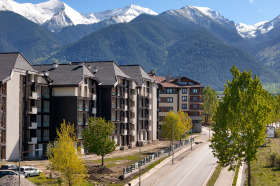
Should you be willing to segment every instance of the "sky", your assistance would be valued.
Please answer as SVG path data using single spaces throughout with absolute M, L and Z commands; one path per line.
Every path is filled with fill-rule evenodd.
M 122 8 L 128 5 L 132 4 L 137 5 L 148 8 L 158 13 L 161 13 L 168 10 L 173 9 L 179 9 L 187 5 L 197 6 L 202 7 L 208 7 L 224 16 L 224 17 L 237 23 L 244 23 L 248 25 L 256 24 L 256 23 L 264 21 L 269 21 L 275 18 L 280 15 L 280 0 L 59 0 L 62 1 L 77 11 L 81 13 L 89 13 L 98 12 L 111 9 Z M 48 0 L 13 0 L 19 3 L 30 3 L 35 4 L 46 1 Z

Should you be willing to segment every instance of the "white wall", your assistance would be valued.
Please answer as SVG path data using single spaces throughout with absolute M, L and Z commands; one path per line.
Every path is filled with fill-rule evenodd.
M 54 87 L 53 90 L 54 95 L 52 96 L 77 96 L 78 94 L 78 87 Z

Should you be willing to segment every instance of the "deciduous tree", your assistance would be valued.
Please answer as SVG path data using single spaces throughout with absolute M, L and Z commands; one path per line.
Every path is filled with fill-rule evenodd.
M 217 97 L 218 94 L 217 93 L 215 89 L 211 89 L 208 85 L 203 91 L 203 102 L 204 100 L 203 107 L 203 113 L 209 115 L 211 121 L 214 118 L 217 108 L 219 101 Z
M 57 136 L 56 140 L 53 144 L 49 144 L 47 152 L 47 155 L 53 169 L 58 171 L 62 174 L 64 179 L 66 180 L 66 184 L 70 186 L 81 183 L 83 181 L 84 181 L 87 175 L 87 170 L 85 166 L 84 162 L 79 156 L 75 148 L 75 144 L 77 141 L 74 125 L 70 124 L 71 123 L 66 124 L 65 119 L 61 125 L 60 129 L 57 129 Z
M 247 163 L 248 167 L 248 184 L 251 184 L 250 164 L 256 159 L 257 148 L 264 143 L 266 127 L 264 126 L 269 123 L 269 115 L 271 111 L 271 107 L 268 93 L 263 89 L 259 79 L 255 75 L 253 80 L 252 78 L 251 69 L 248 73 L 244 70 L 242 73 L 234 65 L 231 70 L 233 77 L 232 81 L 227 81 L 227 85 L 225 85 L 223 102 L 219 104 L 216 115 L 216 124 L 213 128 L 214 133 L 211 141 L 211 145 L 213 148 L 213 153 L 218 159 L 219 164 L 225 167 L 229 165 L 230 169 L 234 169 L 238 162 L 243 161 Z
M 104 166 L 104 156 L 111 153 L 115 150 L 116 146 L 116 145 L 115 141 L 110 138 L 110 136 L 115 129 L 114 125 L 111 121 L 107 121 L 103 118 L 96 118 L 90 117 L 88 122 L 90 126 L 86 129 L 82 131 L 83 142 L 84 148 L 88 150 L 89 153 L 94 153 L 94 154 L 102 156 L 102 166 Z

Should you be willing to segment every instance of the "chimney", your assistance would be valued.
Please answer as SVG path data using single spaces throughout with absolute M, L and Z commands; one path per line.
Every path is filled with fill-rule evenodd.
M 57 68 L 59 64 L 56 62 L 54 63 L 53 64 L 53 68 L 56 69 Z
M 155 74 L 155 70 L 151 70 L 150 73 L 151 76 L 154 76 Z
M 95 68 L 94 66 L 93 71 L 94 74 L 97 73 L 98 70 L 96 66 Z

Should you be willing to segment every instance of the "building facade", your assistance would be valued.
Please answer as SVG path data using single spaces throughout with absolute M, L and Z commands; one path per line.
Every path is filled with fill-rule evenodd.
M 159 82 L 159 96 L 158 100 L 159 104 L 158 112 L 159 124 L 159 130 L 161 129 L 161 125 L 167 113 L 172 110 L 176 113 L 179 111 L 183 111 L 188 114 L 188 116 L 192 119 L 193 127 L 193 132 L 201 132 L 201 127 L 203 107 L 202 108 L 203 102 L 203 87 L 197 82 L 186 77 L 180 77 L 174 78 L 167 76 L 167 78 L 161 76 L 157 76 L 156 77 L 154 73 L 150 73 L 151 76 L 155 81 Z

